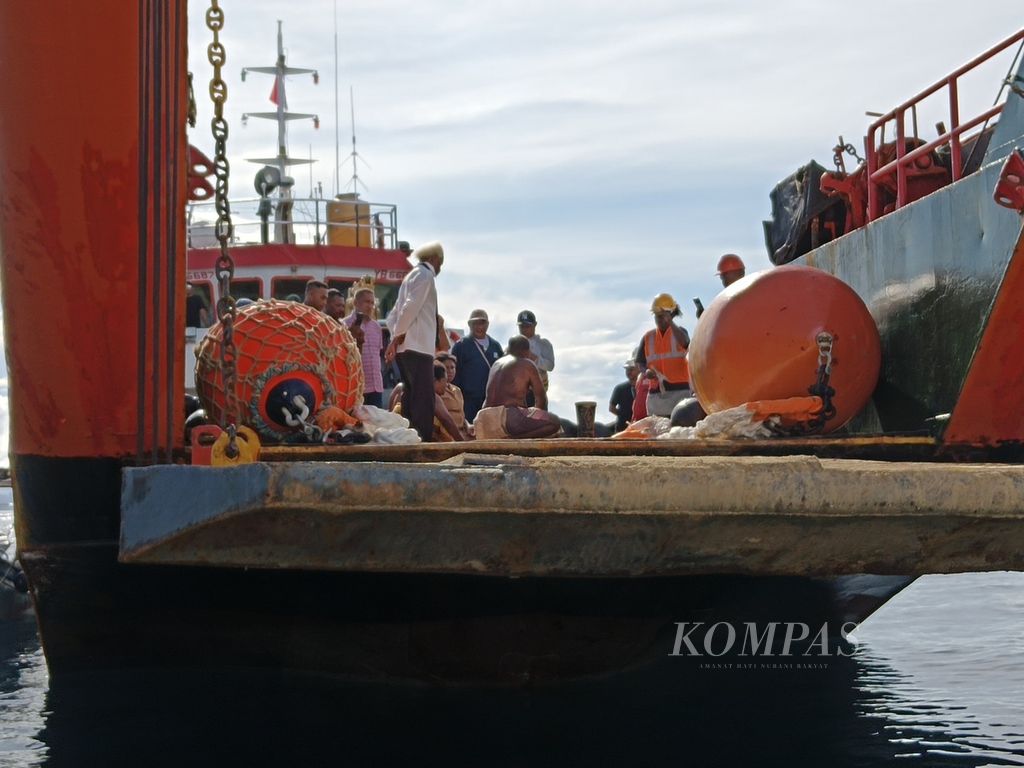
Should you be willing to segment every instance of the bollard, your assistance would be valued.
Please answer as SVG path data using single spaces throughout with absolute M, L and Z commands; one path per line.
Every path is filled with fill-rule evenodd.
M 577 436 L 583 438 L 591 438 L 595 437 L 595 420 L 597 403 L 593 401 L 582 401 L 575 404 L 576 409 L 578 429 Z

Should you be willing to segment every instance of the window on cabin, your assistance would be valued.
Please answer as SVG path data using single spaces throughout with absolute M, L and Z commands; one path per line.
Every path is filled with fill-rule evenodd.
M 257 278 L 241 278 L 232 280 L 230 286 L 231 294 L 235 300 L 246 298 L 255 301 L 261 298 L 262 290 L 261 281 Z
M 353 284 L 352 280 L 341 279 L 337 278 L 327 278 L 326 282 L 330 289 L 335 289 L 340 290 L 347 299 L 349 290 Z
M 314 278 L 308 277 L 298 277 L 276 278 L 272 279 L 271 296 L 275 299 L 304 301 L 305 287 L 308 281 Z
M 393 307 L 397 298 L 399 287 L 398 285 L 377 285 L 375 290 L 379 311 L 379 318 L 386 318 Z

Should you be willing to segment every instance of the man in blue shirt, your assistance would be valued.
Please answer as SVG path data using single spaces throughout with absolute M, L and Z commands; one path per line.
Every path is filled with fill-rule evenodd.
M 616 416 L 615 432 L 620 432 L 626 429 L 632 417 L 634 400 L 636 393 L 636 380 L 639 373 L 639 369 L 635 360 L 631 359 L 623 363 L 627 380 L 619 384 L 613 389 L 608 410 Z
M 474 309 L 470 315 L 468 322 L 470 334 L 456 342 L 449 352 L 456 360 L 456 375 L 453 383 L 461 389 L 464 397 L 465 417 L 471 424 L 485 400 L 487 383 L 491 367 L 503 354 L 502 346 L 487 334 L 489 319 L 487 313 L 482 309 Z

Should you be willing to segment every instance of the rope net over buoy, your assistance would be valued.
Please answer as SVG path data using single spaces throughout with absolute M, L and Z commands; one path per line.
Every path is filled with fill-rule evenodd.
M 225 414 L 226 402 L 220 359 L 223 329 L 219 323 L 214 325 L 196 348 L 197 360 L 195 374 L 197 393 L 209 417 L 218 424 L 224 416 L 255 429 L 264 439 L 279 440 L 303 431 L 309 436 L 317 414 L 329 408 L 349 412 L 362 402 L 364 382 L 361 357 L 354 339 L 345 326 L 312 307 L 291 301 L 269 300 L 238 308 L 234 326 L 234 341 L 237 351 L 237 374 L 238 414 Z

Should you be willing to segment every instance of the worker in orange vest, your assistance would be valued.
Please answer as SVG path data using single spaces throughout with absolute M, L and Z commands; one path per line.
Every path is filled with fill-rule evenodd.
M 655 297 L 651 307 L 656 327 L 645 334 L 640 344 L 636 359 L 639 367 L 646 370 L 644 376 L 649 380 L 650 388 L 647 397 L 647 411 L 649 415 L 669 417 L 675 405 L 691 395 L 688 365 L 686 357 L 690 336 L 684 327 L 676 325 L 675 319 L 681 315 L 680 307 L 669 293 L 662 293 Z

